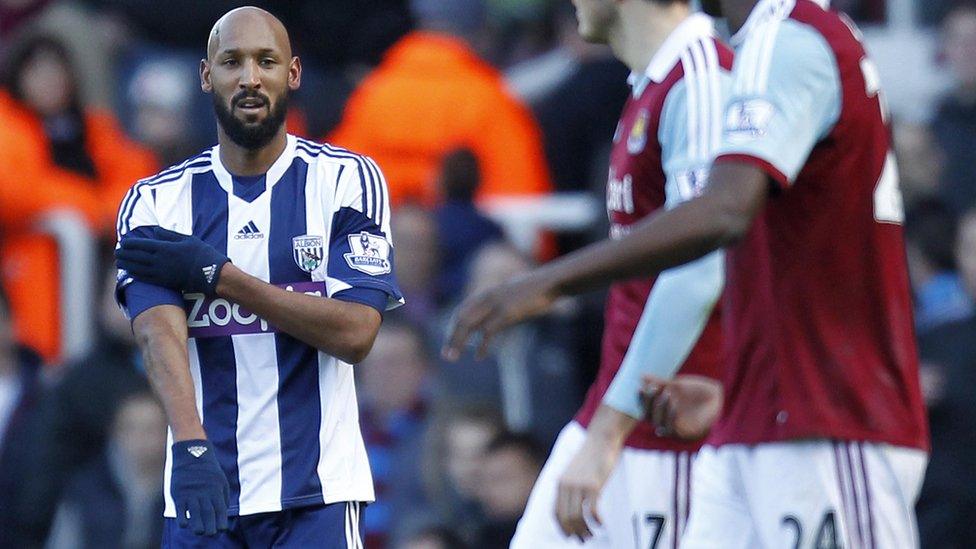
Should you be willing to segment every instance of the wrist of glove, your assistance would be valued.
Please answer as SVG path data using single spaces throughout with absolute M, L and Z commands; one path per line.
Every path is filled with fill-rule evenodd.
M 170 485 L 170 494 L 175 504 L 178 524 L 182 528 L 190 527 L 197 535 L 213 535 L 228 528 L 229 483 L 217 460 L 212 444 L 206 440 L 189 440 L 173 443 L 172 448 L 172 471 Z
M 178 233 L 157 227 L 153 228 L 153 238 L 124 237 L 115 253 L 118 268 L 123 270 L 138 280 L 184 292 L 202 293 L 209 296 L 215 295 L 221 269 L 225 263 L 230 261 L 228 257 L 197 237 Z

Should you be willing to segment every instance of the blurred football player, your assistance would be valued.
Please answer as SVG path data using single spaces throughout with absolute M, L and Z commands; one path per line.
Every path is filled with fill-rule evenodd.
M 590 247 L 463 303 L 447 351 L 454 354 L 473 333 L 481 333 L 483 346 L 504 327 L 546 309 L 554 299 L 603 285 L 608 281 L 658 273 L 727 246 L 723 333 L 729 362 L 723 367 L 725 405 L 694 468 L 690 519 L 682 547 L 909 547 L 918 545 L 914 506 L 927 462 L 928 434 L 921 395 L 902 227 L 903 210 L 877 69 L 865 52 L 857 28 L 844 16 L 827 10 L 825 0 L 724 0 L 704 5 L 727 16 L 737 53 L 720 146 L 703 195 L 672 209 L 655 213 L 631 228 L 629 236 Z M 708 431 L 712 417 L 701 409 L 715 405 L 669 374 L 652 379 L 650 406 L 657 424 L 678 435 Z
M 389 206 L 384 179 L 371 159 L 287 134 L 284 123 L 289 93 L 300 87 L 301 63 L 292 53 L 285 27 L 267 11 L 249 7 L 230 11 L 214 25 L 200 70 L 202 89 L 212 95 L 219 126 L 217 146 L 151 178 L 137 182 L 121 204 L 118 222 L 118 298 L 131 320 L 151 380 L 165 407 L 170 429 L 164 488 L 165 502 L 163 547 L 363 547 L 359 532 L 364 504 L 375 498 L 359 424 L 352 367 L 369 353 L 385 310 L 402 302 L 393 275 Z

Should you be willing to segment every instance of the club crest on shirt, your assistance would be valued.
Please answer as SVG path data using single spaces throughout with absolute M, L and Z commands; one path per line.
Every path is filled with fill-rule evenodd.
M 348 236 L 350 252 L 343 255 L 349 267 L 372 276 L 376 276 L 390 273 L 392 269 L 389 259 L 390 253 L 390 246 L 387 240 L 380 236 L 364 231 L 358 234 Z
M 322 264 L 324 256 L 324 238 L 320 236 L 310 235 L 301 235 L 293 238 L 293 256 L 296 263 L 303 271 L 311 273 Z
M 650 116 L 650 112 L 646 109 L 642 109 L 638 114 L 637 118 L 632 127 L 627 139 L 627 149 L 630 154 L 635 155 L 641 152 L 645 148 L 647 141 L 647 133 Z

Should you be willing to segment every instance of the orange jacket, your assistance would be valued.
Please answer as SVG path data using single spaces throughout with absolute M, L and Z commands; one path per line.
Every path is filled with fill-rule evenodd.
M 125 193 L 135 180 L 153 174 L 157 164 L 150 153 L 127 139 L 112 116 L 107 112 L 91 111 L 85 114 L 88 150 L 99 176 L 94 181 L 54 165 L 40 119 L 0 89 L 0 278 L 10 298 L 16 332 L 19 340 L 39 351 L 48 362 L 57 362 L 60 350 L 59 275 L 60 269 L 55 241 L 36 231 L 35 223 L 43 213 L 63 208 L 73 210 L 82 215 L 96 236 L 114 238 L 114 225 L 118 206 Z
M 502 195 L 547 193 L 551 188 L 539 129 L 527 108 L 509 94 L 499 73 L 481 59 L 463 42 L 450 36 L 425 32 L 415 32 L 403 38 L 389 50 L 380 66 L 366 78 L 350 98 L 339 126 L 326 140 L 374 158 L 385 173 L 393 205 L 414 202 L 430 206 L 438 201 L 437 170 L 444 155 L 457 148 L 469 147 L 479 160 L 482 176 L 479 198 Z

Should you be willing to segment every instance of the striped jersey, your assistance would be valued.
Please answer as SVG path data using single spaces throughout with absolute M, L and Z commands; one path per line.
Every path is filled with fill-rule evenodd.
M 624 108 L 613 142 L 607 188 L 607 208 L 612 239 L 625 236 L 633 225 L 659 209 L 672 207 L 699 194 L 707 177 L 707 168 L 720 141 L 723 97 L 731 82 L 732 52 L 716 39 L 712 19 L 702 14 L 692 14 L 673 31 L 654 55 L 645 73 L 631 75 L 632 92 Z M 690 268 L 703 268 L 701 277 L 682 276 L 669 281 L 670 271 L 656 278 L 639 278 L 613 284 L 607 299 L 600 369 L 575 420 L 586 427 L 602 402 L 639 418 L 638 395 L 640 368 L 630 368 L 632 381 L 614 381 L 626 357 L 642 367 L 653 361 L 670 363 L 663 368 L 713 377 L 719 376 L 721 339 L 719 322 L 714 307 L 722 289 L 722 252 L 715 253 Z M 631 447 L 660 450 L 694 450 L 699 445 L 656 436 L 650 423 L 640 422 L 625 443 Z M 659 338 L 652 341 L 653 352 L 637 355 L 630 352 L 640 322 L 642 334 Z M 650 327 L 642 318 L 646 307 L 653 320 Z M 664 340 L 667 350 L 657 344 Z
M 240 177 L 230 174 L 220 161 L 220 145 L 134 185 L 121 204 L 117 227 L 120 240 L 128 235 L 151 236 L 153 225 L 198 237 L 227 255 L 240 270 L 289 291 L 332 297 L 364 289 L 384 296 L 383 308 L 392 308 L 403 302 L 394 278 L 389 202 L 384 178 L 373 160 L 345 150 L 288 135 L 285 150 L 262 177 Z M 240 306 L 224 299 L 171 292 L 187 312 L 189 361 L 198 411 L 230 485 L 230 515 L 245 515 L 340 501 L 372 501 L 375 495 L 360 429 L 352 366 L 285 334 Z M 141 284 L 121 270 L 118 277 L 120 304 L 126 309 L 126 294 Z M 165 478 L 165 517 L 176 517 L 170 493 L 171 455 L 167 455 Z
M 814 438 L 869 441 L 924 449 L 928 447 L 927 423 L 920 388 L 912 308 L 902 224 L 902 201 L 878 71 L 862 45 L 859 31 L 847 17 L 825 9 L 826 1 L 794 0 L 760 0 L 732 43 L 737 47 L 733 90 L 727 105 L 722 144 L 716 162 L 746 162 L 766 172 L 774 190 L 744 238 L 727 252 L 727 288 L 723 308 L 730 362 L 725 374 L 726 403 L 710 438 L 713 444 L 748 444 Z

